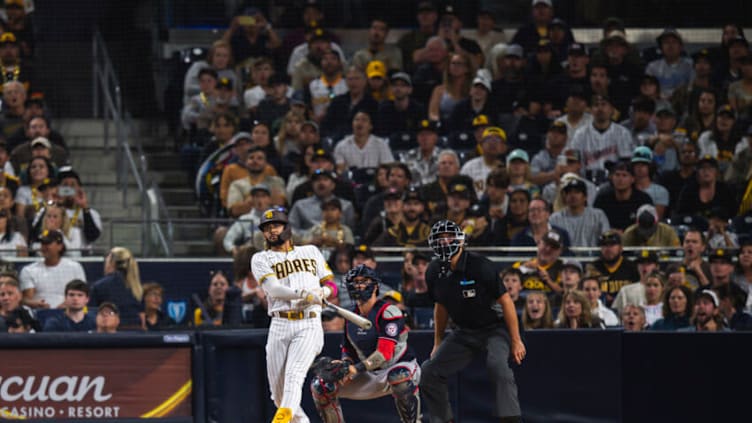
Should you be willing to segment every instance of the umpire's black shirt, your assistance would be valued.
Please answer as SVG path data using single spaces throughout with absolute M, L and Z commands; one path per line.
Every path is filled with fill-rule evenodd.
M 471 329 L 482 328 L 496 325 L 503 320 L 501 307 L 496 300 L 507 291 L 499 278 L 496 267 L 489 259 L 476 253 L 463 251 L 459 259 L 455 270 L 449 270 L 449 264 L 434 259 L 429 265 L 426 274 L 429 295 L 432 299 L 442 305 L 447 309 L 449 316 L 458 327 Z M 442 274 L 442 266 L 448 269 Z

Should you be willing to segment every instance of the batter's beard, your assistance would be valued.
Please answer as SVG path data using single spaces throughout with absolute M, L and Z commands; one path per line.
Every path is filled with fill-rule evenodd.
M 273 241 L 268 239 L 266 240 L 267 244 L 271 247 L 278 247 L 282 245 L 286 242 L 281 236 L 276 236 L 278 237 L 274 240 Z

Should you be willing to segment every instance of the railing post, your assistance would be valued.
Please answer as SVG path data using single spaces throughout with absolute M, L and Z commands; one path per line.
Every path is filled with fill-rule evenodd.
M 149 210 L 151 206 L 146 188 L 142 189 L 142 222 L 145 222 L 142 226 L 141 247 L 142 254 L 145 258 L 150 255 L 150 240 L 147 239 L 150 235 L 152 228 L 151 214 Z
M 93 118 L 99 118 L 99 104 L 98 81 L 99 83 L 98 70 L 99 65 L 98 56 L 98 43 L 97 34 L 96 32 L 92 39 L 92 84 L 93 108 Z

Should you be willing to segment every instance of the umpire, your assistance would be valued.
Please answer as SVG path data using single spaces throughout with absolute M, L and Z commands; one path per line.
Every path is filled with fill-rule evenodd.
M 465 235 L 457 223 L 447 220 L 440 220 L 433 225 L 427 242 L 437 257 L 429 264 L 426 274 L 429 294 L 434 302 L 434 318 L 435 322 L 434 345 L 429 359 L 423 363 L 420 388 L 431 416 L 430 423 L 445 423 L 454 421 L 449 399 L 447 379 L 468 365 L 476 354 L 486 353 L 486 365 L 495 386 L 495 398 L 494 415 L 501 418 L 500 422 L 521 422 L 521 413 L 514 374 L 508 363 L 510 353 L 517 365 L 521 363 L 527 353 L 521 338 L 514 304 L 499 277 L 495 267 L 491 261 L 476 253 L 464 251 Z M 444 338 L 449 317 L 457 327 Z

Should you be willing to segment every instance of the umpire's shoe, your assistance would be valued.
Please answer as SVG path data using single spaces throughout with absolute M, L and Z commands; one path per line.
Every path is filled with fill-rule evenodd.
M 292 410 L 289 408 L 279 408 L 275 414 L 273 418 L 272 423 L 289 423 L 292 418 Z

